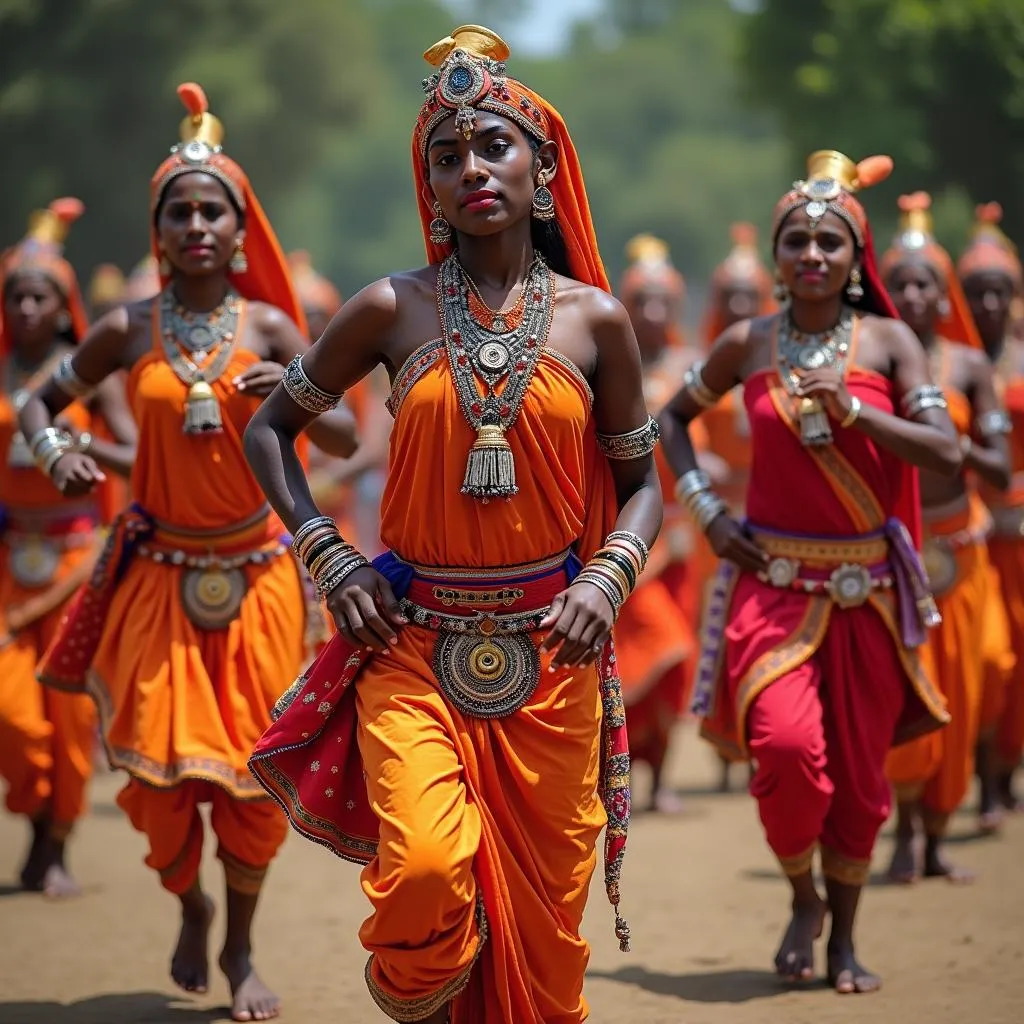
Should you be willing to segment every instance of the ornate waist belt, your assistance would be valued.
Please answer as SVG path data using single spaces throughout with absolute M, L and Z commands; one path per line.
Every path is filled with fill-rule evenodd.
M 36 509 L 5 509 L 2 519 L 3 542 L 8 550 L 8 568 L 16 582 L 23 587 L 36 589 L 47 586 L 54 581 L 61 563 L 61 557 L 65 552 L 89 548 L 95 543 L 99 522 L 95 507 L 91 502 L 74 504 L 70 509 L 47 507 Z
M 401 608 L 412 623 L 437 632 L 432 667 L 440 689 L 453 706 L 470 717 L 499 718 L 512 714 L 528 703 L 540 679 L 540 653 L 529 634 L 537 630 L 556 594 L 565 589 L 576 569 L 575 559 L 566 552 L 541 561 L 509 567 L 469 569 L 414 566 L 389 553 L 374 563 L 392 583 L 400 597 Z
M 829 597 L 839 608 L 847 609 L 862 606 L 877 591 L 894 591 L 898 599 L 903 640 L 907 647 L 918 647 L 924 642 L 926 629 L 940 622 L 924 567 L 904 525 L 893 518 L 881 529 L 868 534 L 849 537 L 830 537 L 787 534 L 748 523 L 755 540 L 770 557 L 767 567 L 757 577 L 774 587 Z

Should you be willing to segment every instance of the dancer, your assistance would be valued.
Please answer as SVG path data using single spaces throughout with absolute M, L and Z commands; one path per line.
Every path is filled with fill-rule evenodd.
M 793 888 L 793 915 L 776 958 L 776 969 L 789 980 L 806 980 L 814 975 L 814 940 L 820 936 L 827 911 L 833 916 L 827 959 L 829 982 L 841 993 L 875 991 L 882 981 L 854 955 L 854 921 L 877 833 L 890 811 L 890 792 L 883 768 L 889 747 L 948 721 L 940 696 L 922 669 L 916 652 L 936 615 L 914 547 L 919 511 L 912 463 L 951 475 L 961 464 L 958 440 L 917 338 L 899 321 L 879 279 L 867 216 L 853 193 L 888 176 L 892 161 L 879 156 L 856 164 L 840 152 L 820 151 L 808 158 L 808 175 L 779 201 L 774 213 L 773 250 L 788 302 L 781 314 L 742 322 L 727 329 L 661 416 L 665 451 L 680 479 L 679 492 L 723 562 L 708 601 L 694 708 L 704 717 L 704 734 L 729 750 L 753 757 L 757 770 L 752 784 L 766 836 Z M 741 382 L 751 426 L 752 460 L 744 526 L 733 518 L 696 465 L 686 428 L 691 420 Z M 828 901 L 817 892 L 812 864 L 819 845 Z
M 0 449 L 7 453 L 0 468 L 0 773 L 7 785 L 6 803 L 9 811 L 26 817 L 32 828 L 32 844 L 19 876 L 23 887 L 56 898 L 75 896 L 80 891 L 66 864 L 65 845 L 75 825 L 86 810 L 86 793 L 93 766 L 95 711 L 89 698 L 46 691 L 35 679 L 36 665 L 54 635 L 65 603 L 88 575 L 96 552 L 102 512 L 92 497 L 65 500 L 51 481 L 37 470 L 31 448 L 17 428 L 16 412 L 33 387 L 49 377 L 85 333 L 87 321 L 74 270 L 61 254 L 68 230 L 84 209 L 77 200 L 63 198 L 33 217 L 26 239 L 5 255 L 0 270 L 0 352 L 6 383 L 0 402 Z M 127 473 L 133 456 L 134 428 L 119 388 L 110 385 L 64 411 L 63 424 L 76 430 L 76 448 L 94 452 L 106 465 Z M 92 432 L 101 421 L 109 422 L 120 444 L 93 443 Z
M 661 520 L 661 498 L 652 455 L 658 434 L 645 409 L 639 352 L 624 308 L 608 295 L 578 160 L 562 119 L 548 103 L 506 74 L 507 45 L 487 29 L 465 25 L 426 52 L 433 70 L 413 136 L 414 178 L 430 266 L 377 281 L 353 297 L 253 420 L 246 438 L 252 464 L 328 601 L 340 632 L 289 694 L 281 717 L 258 746 L 250 767 L 287 808 L 295 828 L 344 856 L 364 863 L 361 883 L 373 909 L 359 936 L 371 954 L 365 977 L 376 1004 L 393 1020 L 501 1024 L 583 1021 L 589 1015 L 582 991 L 589 946 L 578 934 L 600 833 L 607 820 L 606 886 L 616 904 L 628 809 L 628 766 L 621 699 L 608 640 L 615 614 L 636 581 Z M 286 443 L 318 411 L 382 361 L 393 375 L 391 460 L 382 509 L 382 538 L 390 549 L 372 569 L 312 502 L 299 464 Z M 629 940 L 624 921 L 616 920 L 621 944 Z
M 675 481 L 663 459 L 656 460 L 664 485 L 665 523 L 640 582 L 622 610 L 615 631 L 623 696 L 629 717 L 631 759 L 649 764 L 652 776 L 650 808 L 661 813 L 678 813 L 684 808 L 679 797 L 664 785 L 664 769 L 675 725 L 687 705 L 695 639 L 692 627 L 699 598 L 682 596 L 695 589 L 693 573 L 687 573 L 687 561 L 693 550 L 695 531 L 684 510 L 673 502 L 672 489 Z M 620 286 L 620 297 L 636 333 L 644 374 L 644 391 L 649 411 L 657 413 L 674 391 L 688 364 L 677 323 L 686 288 L 682 276 L 670 262 L 667 244 L 646 233 L 631 240 L 626 249 L 630 262 Z
M 998 491 L 1009 485 L 1008 418 L 996 399 L 991 364 L 984 353 L 950 257 L 933 236 L 929 194 L 922 192 L 900 198 L 900 231 L 881 261 L 882 277 L 901 317 L 916 334 L 928 355 L 932 378 L 943 391 L 964 452 L 963 470 L 955 478 L 922 470 L 920 480 L 924 525 L 924 561 L 942 621 L 930 634 L 928 647 L 934 680 L 944 696 L 951 719 L 950 727 L 901 747 L 890 755 L 886 772 L 894 785 L 898 806 L 897 838 L 889 875 L 895 882 L 910 883 L 922 874 L 962 882 L 974 876 L 946 860 L 942 845 L 950 817 L 965 797 L 973 776 L 985 677 L 985 647 L 979 641 L 979 626 L 1003 611 L 985 546 L 991 518 L 969 488 L 968 471 Z M 914 849 L 915 834 L 922 825 L 925 838 L 923 865 L 919 867 Z
M 994 531 L 989 544 L 990 556 L 999 576 L 1017 667 L 1024 665 L 1024 448 L 1019 441 L 1024 435 L 1024 345 L 1010 330 L 1012 307 L 1024 292 L 1024 273 L 1015 246 L 998 227 L 1003 213 L 997 202 L 979 206 L 972 240 L 958 262 L 957 271 L 986 351 L 995 368 L 997 389 L 1010 417 L 1012 432 L 1010 440 L 1013 475 L 1009 490 L 1003 493 L 981 490 L 993 514 Z M 1024 675 L 1017 669 L 1006 688 L 991 750 L 982 753 L 990 762 L 984 766 L 995 776 L 995 786 L 982 793 L 982 813 L 992 816 L 1000 806 L 1015 811 L 1020 805 L 1013 788 L 1013 778 L 1024 751 Z
M 302 317 L 277 240 L 242 169 L 222 152 L 223 129 L 198 85 L 178 89 L 187 110 L 179 142 L 151 179 L 150 217 L 153 254 L 160 262 L 162 290 L 157 297 L 118 309 L 99 321 L 61 373 L 25 403 L 20 423 L 28 438 L 39 437 L 58 486 L 69 494 L 86 494 L 97 480 L 97 466 L 87 454 L 59 451 L 48 437 L 53 420 L 72 398 L 119 370 L 127 371 L 129 398 L 140 433 L 131 486 L 137 504 L 119 519 L 89 585 L 77 596 L 60 635 L 41 668 L 41 677 L 52 686 L 91 693 L 99 707 L 109 762 L 131 776 L 117 802 L 150 843 L 146 863 L 181 904 L 181 926 L 170 975 L 186 991 L 205 992 L 208 985 L 207 941 L 214 908 L 201 883 L 199 871 L 204 835 L 200 804 L 211 804 L 211 823 L 225 871 L 227 928 L 219 963 L 230 985 L 234 1020 L 263 1020 L 278 1015 L 279 999 L 262 982 L 251 965 L 251 927 L 265 875 L 287 831 L 286 820 L 248 773 L 245 760 L 270 720 L 270 709 L 303 657 L 304 608 L 298 570 L 242 453 L 241 435 L 266 391 L 281 378 L 284 363 L 303 350 Z M 311 425 L 322 441 L 350 451 L 351 417 L 335 413 Z

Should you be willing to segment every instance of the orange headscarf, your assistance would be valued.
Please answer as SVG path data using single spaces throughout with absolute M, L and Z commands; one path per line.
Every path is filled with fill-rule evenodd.
M 0 297 L 9 279 L 18 272 L 35 271 L 40 272 L 53 282 L 65 299 L 75 340 L 80 341 L 88 329 L 88 320 L 76 274 L 70 263 L 63 256 L 63 245 L 71 226 L 84 212 L 84 206 L 79 199 L 67 197 L 53 201 L 47 209 L 34 213 L 30 219 L 28 232 L 23 240 L 0 256 Z M 6 354 L 9 337 L 2 308 L 0 306 L 0 354 Z
M 971 241 L 960 257 L 957 268 L 961 281 L 974 274 L 990 271 L 1003 273 L 1010 278 L 1015 290 L 1019 292 L 1024 284 L 1024 275 L 1017 248 L 999 227 L 1003 213 L 1000 203 L 992 202 L 976 207 L 976 222 L 973 228 Z
M 151 179 L 150 192 L 151 215 L 155 212 L 168 185 L 180 175 L 196 172 L 208 174 L 220 181 L 245 219 L 245 236 L 244 247 L 248 265 L 244 272 L 230 271 L 228 276 L 235 289 L 246 298 L 275 306 L 287 314 L 305 334 L 306 327 L 305 317 L 292 285 L 287 263 L 275 234 L 243 170 L 222 152 L 223 124 L 209 112 L 207 98 L 201 87 L 193 82 L 178 86 L 178 94 L 189 113 L 180 125 L 180 142 L 172 148 L 171 156 L 161 164 Z M 159 260 L 160 252 L 156 228 L 151 218 L 151 247 L 154 258 Z M 166 286 L 169 277 L 161 273 L 161 287 Z
M 504 62 L 511 53 L 506 43 L 492 31 L 477 25 L 461 26 L 425 52 L 424 57 L 437 71 L 423 83 L 428 96 L 419 113 L 412 137 L 412 159 L 419 211 L 429 263 L 441 263 L 452 251 L 451 243 L 439 245 L 430 241 L 430 223 L 435 217 L 432 197 L 427 180 L 426 148 L 433 130 L 443 121 L 454 115 L 457 131 L 472 131 L 476 109 L 491 111 L 510 120 L 539 142 L 554 141 L 560 153 L 556 176 L 547 183 L 555 201 L 555 216 L 563 236 L 573 278 L 611 292 L 598 247 L 578 156 L 561 115 L 548 102 L 516 80 L 507 77 Z
M 712 273 L 706 310 L 702 323 L 702 336 L 707 344 L 711 343 L 727 328 L 727 312 L 723 305 L 723 293 L 732 288 L 742 288 L 756 291 L 760 299 L 757 315 L 766 315 L 776 310 L 772 295 L 773 284 L 772 276 L 762 262 L 757 247 L 757 228 L 752 224 L 742 222 L 731 225 L 730 233 L 733 246 L 730 252 Z
M 636 297 L 646 287 L 661 287 L 667 290 L 675 306 L 675 316 L 679 315 L 686 297 L 686 286 L 684 277 L 672 263 L 668 244 L 661 239 L 646 233 L 635 236 L 626 244 L 626 255 L 629 263 L 620 283 L 619 297 L 628 310 Z M 674 319 L 667 327 L 668 343 L 669 347 L 683 347 L 684 339 L 681 329 Z
M 310 254 L 302 249 L 288 254 L 288 261 L 292 275 L 293 285 L 304 308 L 318 309 L 327 317 L 333 317 L 342 306 L 343 301 L 339 292 L 331 282 L 314 269 Z
M 982 343 L 949 254 L 936 240 L 933 234 L 933 221 L 930 211 L 932 200 L 928 193 L 920 191 L 909 195 L 901 196 L 898 202 L 900 211 L 899 231 L 892 245 L 882 256 L 880 267 L 884 279 L 896 267 L 907 261 L 923 262 L 932 270 L 946 294 L 949 309 L 936 325 L 936 332 L 945 339 L 981 349 Z

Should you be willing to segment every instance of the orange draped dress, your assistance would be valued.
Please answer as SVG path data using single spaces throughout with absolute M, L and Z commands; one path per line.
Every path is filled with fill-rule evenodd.
M 1010 489 L 1004 495 L 982 491 L 993 515 L 994 530 L 989 542 L 989 554 L 997 573 L 1009 623 L 1010 638 L 1017 668 L 1010 677 L 1001 699 L 998 694 L 1000 679 L 998 673 L 990 683 L 990 691 L 996 691 L 986 702 L 984 718 L 989 730 L 995 729 L 997 758 L 1003 771 L 1011 771 L 1019 765 L 1024 749 L 1024 676 L 1019 669 L 1024 663 L 1024 376 L 1002 381 L 1004 403 L 1013 425 L 1010 441 L 1012 476 Z
M 183 893 L 196 881 L 204 836 L 198 804 L 212 803 L 212 824 L 231 887 L 254 892 L 287 831 L 286 819 L 251 776 L 245 762 L 270 720 L 272 706 L 303 661 L 304 599 L 296 564 L 282 541 L 282 531 L 244 457 L 241 437 L 260 400 L 239 392 L 230 382 L 259 360 L 253 352 L 237 349 L 213 389 L 221 405 L 223 432 L 195 437 L 182 433 L 185 388 L 163 355 L 154 312 L 154 349 L 135 364 L 127 379 L 127 393 L 140 434 L 131 490 L 152 527 L 116 584 L 86 681 L 99 709 L 109 761 L 131 775 L 117 801 L 151 845 L 147 862 L 170 892 Z M 237 616 L 224 628 L 200 629 L 186 615 L 183 593 L 190 558 L 240 559 L 246 587 Z M 61 658 L 50 653 L 48 682 L 60 686 Z
M 581 988 L 590 950 L 579 931 L 606 811 L 597 792 L 602 773 L 602 716 L 621 717 L 621 701 L 603 700 L 598 668 L 548 670 L 551 655 L 541 652 L 539 682 L 523 707 L 504 718 L 473 717 L 461 712 L 440 690 L 436 629 L 410 623 L 386 656 L 346 655 L 336 636 L 323 658 L 338 650 L 344 665 L 319 673 L 316 663 L 289 693 L 289 703 L 252 758 L 253 771 L 287 808 L 297 829 L 350 859 L 365 863 L 361 881 L 372 910 L 359 935 L 370 956 L 365 977 L 377 1005 L 396 1021 L 419 1021 L 452 1000 L 454 1024 L 577 1024 L 589 1016 Z M 600 544 L 615 516 L 614 488 L 596 439 L 590 387 L 577 369 L 551 349 L 542 354 L 508 440 L 514 453 L 519 491 L 512 499 L 480 502 L 459 493 L 474 436 L 459 406 L 443 342 L 422 345 L 394 379 L 389 475 L 382 502 L 382 541 L 403 560 L 436 579 L 483 580 L 562 557 L 571 546 L 584 561 Z M 360 768 L 347 767 L 344 702 L 353 689 Z M 364 799 L 374 836 L 355 834 Z M 362 665 L 352 690 L 344 683 Z M 536 646 L 544 634 L 526 633 Z
M 942 622 L 929 633 L 928 652 L 932 678 L 943 695 L 952 720 L 947 728 L 922 737 L 891 752 L 886 770 L 900 800 L 922 800 L 927 826 L 940 831 L 965 797 L 973 778 L 975 749 L 979 731 L 986 665 L 986 645 L 978 642 L 978 630 L 991 604 L 993 579 L 985 541 L 990 516 L 969 494 L 941 509 L 924 509 L 925 536 L 923 554 Z M 945 384 L 950 415 L 960 435 L 970 435 L 973 417 L 970 402 L 962 393 Z
M 36 665 L 56 632 L 65 603 L 72 596 L 76 580 L 82 581 L 96 552 L 100 513 L 95 499 L 65 500 L 47 477 L 33 465 L 11 465 L 7 455 L 17 431 L 16 411 L 7 395 L 0 398 L 0 517 L 0 637 L 7 632 L 6 611 L 27 603 L 54 604 L 53 609 L 30 624 L 0 649 L 0 775 L 7 783 L 7 810 L 33 818 L 48 816 L 54 838 L 63 838 L 85 811 L 87 783 L 91 777 L 96 736 L 95 709 L 86 696 L 53 692 L 35 681 Z M 63 415 L 79 431 L 90 428 L 90 415 L 82 405 L 75 403 Z M 52 573 L 34 573 L 41 560 L 53 558 Z M 63 601 L 55 597 L 66 590 Z

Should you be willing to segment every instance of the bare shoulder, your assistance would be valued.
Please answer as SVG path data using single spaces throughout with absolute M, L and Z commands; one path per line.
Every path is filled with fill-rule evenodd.
M 629 324 L 628 315 L 622 303 L 612 295 L 602 289 L 556 274 L 556 289 L 557 301 L 560 306 L 573 308 L 593 330 L 599 331 L 611 328 L 626 328 Z
M 296 325 L 284 311 L 277 307 L 270 304 L 258 301 L 249 301 L 247 308 L 247 315 L 251 326 L 263 334 L 278 334 L 289 327 L 294 329 Z
M 878 344 L 885 346 L 892 352 L 915 352 L 923 354 L 923 347 L 912 329 L 901 320 L 872 314 L 865 314 L 860 317 L 860 329 L 865 332 L 864 336 Z

